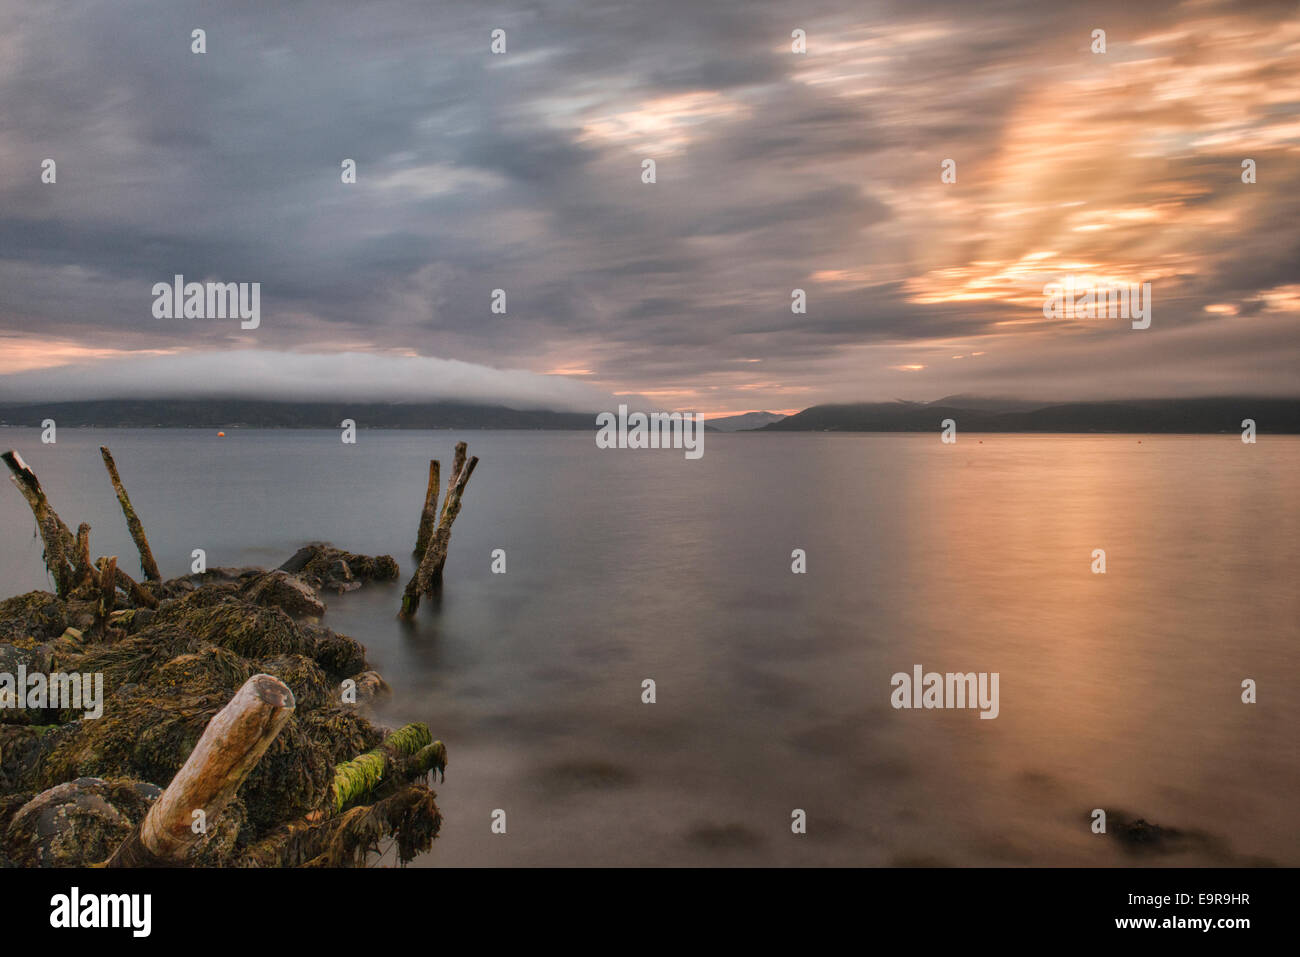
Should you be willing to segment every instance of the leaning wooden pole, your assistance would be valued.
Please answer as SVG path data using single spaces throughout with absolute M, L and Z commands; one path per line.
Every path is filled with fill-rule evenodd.
M 117 585 L 130 595 L 137 605 L 156 609 L 159 605 L 159 599 L 140 584 L 136 582 L 119 566 L 116 570 Z
M 437 504 L 440 487 L 440 464 L 438 460 L 429 460 L 429 475 L 425 501 L 421 514 L 414 554 L 417 566 L 422 559 L 436 527 L 438 517 Z
M 446 561 L 451 526 L 459 512 L 464 490 L 478 462 L 476 455 L 465 462 L 448 491 L 438 527 L 422 558 L 404 589 L 399 617 L 408 619 L 414 616 L 422 594 L 432 596 L 441 582 L 442 569 Z M 457 458 L 461 454 L 463 443 L 458 443 Z
M 161 581 L 161 575 L 153 556 L 141 522 L 132 506 L 119 474 L 110 450 L 106 447 L 100 447 L 100 451 L 128 525 L 128 529 L 140 555 L 141 569 L 147 581 Z
M 467 443 L 463 441 L 456 443 L 452 468 L 449 477 L 446 495 L 443 504 L 442 512 L 439 516 L 439 525 L 446 512 L 447 506 L 458 479 L 465 466 L 467 458 Z
M 204 834 L 194 827 L 198 810 L 203 812 L 202 819 L 212 825 L 293 713 L 296 704 L 291 690 L 280 680 L 265 674 L 256 674 L 245 683 L 223 710 L 213 717 L 187 760 L 149 811 L 138 830 L 117 849 L 107 863 L 108 867 L 174 866 L 184 861 Z
M 421 563 L 422 580 L 421 589 L 425 595 L 432 595 L 435 588 L 441 585 L 443 571 L 447 558 L 451 526 L 460 511 L 464 490 L 479 460 L 476 455 L 466 463 L 454 488 L 448 493 L 439 527 L 429 548 L 427 557 L 431 557 L 431 561 Z
M 11 472 L 11 480 L 23 495 L 33 512 L 44 547 L 43 559 L 55 583 L 57 596 L 65 599 L 76 585 L 74 566 L 76 559 L 76 542 L 71 532 L 51 506 L 35 474 L 16 451 L 10 450 L 0 455 Z

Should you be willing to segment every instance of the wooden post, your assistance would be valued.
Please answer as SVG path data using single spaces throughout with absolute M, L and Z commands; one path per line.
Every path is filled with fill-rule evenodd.
M 422 592 L 427 596 L 432 596 L 434 588 L 441 585 L 443 569 L 447 559 L 451 526 L 460 511 L 463 492 L 479 460 L 476 456 L 469 459 L 459 476 L 455 485 L 448 493 L 439 527 L 429 548 L 433 558 L 433 563 L 422 562 L 421 569 L 424 573 L 422 581 Z
M 161 581 L 161 576 L 149 545 L 141 522 L 132 506 L 119 474 L 110 450 L 106 447 L 100 447 L 100 451 L 128 525 L 131 536 L 140 554 L 141 568 L 147 581 Z
M 467 457 L 467 443 L 463 441 L 457 443 L 455 447 L 452 469 L 449 475 L 449 480 L 447 490 L 447 496 L 444 500 L 442 512 L 439 517 L 439 525 L 445 515 L 450 496 L 465 465 Z
M 459 512 L 464 490 L 478 462 L 476 455 L 465 462 L 448 491 L 438 528 L 411 578 L 404 589 L 399 617 L 408 619 L 414 616 L 422 594 L 432 597 L 441 583 L 442 570 L 446 560 L 451 526 Z M 457 459 L 462 455 L 464 443 L 457 443 Z
M 84 522 L 79 525 L 76 537 L 76 558 L 74 574 L 75 583 L 78 588 L 91 584 L 95 577 L 95 570 L 90 558 L 89 545 L 89 538 L 90 526 Z
M 117 849 L 107 863 L 107 867 L 162 866 L 181 864 L 204 835 L 194 827 L 199 810 L 210 827 L 294 712 L 295 700 L 291 690 L 280 680 L 265 674 L 256 674 L 245 683 L 223 710 L 213 717 L 188 759 L 149 811 L 139 829 Z
M 440 464 L 438 460 L 430 460 L 428 482 L 425 502 L 422 510 L 414 553 L 417 566 L 423 558 L 437 521 L 437 502 L 440 489 Z
M 76 544 L 70 531 L 50 505 L 38 479 L 16 451 L 10 449 L 1 456 L 11 472 L 11 479 L 27 501 L 34 514 L 44 546 L 43 558 L 49 571 L 55 582 L 57 596 L 65 599 L 75 586 L 75 579 L 72 565 Z
M 159 607 L 159 599 L 152 593 L 136 582 L 121 568 L 116 566 L 116 556 L 113 556 L 115 584 L 129 595 L 137 605 L 153 609 Z M 103 571 L 107 559 L 101 558 L 95 561 L 92 572 L 91 583 L 99 587 L 102 594 L 103 582 Z
M 116 597 L 117 575 L 116 556 L 111 556 L 101 561 L 99 583 L 100 589 L 98 605 L 96 609 L 94 625 L 95 631 L 101 634 L 106 630 L 109 618 L 114 610 Z

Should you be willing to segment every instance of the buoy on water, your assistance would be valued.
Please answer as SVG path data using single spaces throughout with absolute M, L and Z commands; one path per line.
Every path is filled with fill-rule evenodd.
M 217 433 L 217 437 L 225 437 L 225 435 L 224 431 L 220 431 Z

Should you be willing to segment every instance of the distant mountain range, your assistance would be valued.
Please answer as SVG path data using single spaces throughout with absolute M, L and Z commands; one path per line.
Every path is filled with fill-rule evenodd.
M 953 418 L 961 432 L 1168 433 L 1240 433 L 1242 419 L 1253 418 L 1260 433 L 1300 433 L 1300 398 L 1211 398 L 1059 403 L 1053 404 L 952 395 L 930 403 L 904 402 L 817 405 L 789 417 L 761 411 L 709 420 L 706 428 L 717 431 L 772 431 L 938 432 L 943 419 Z M 421 403 L 297 402 L 236 399 L 110 400 L 0 405 L 0 425 L 38 427 L 47 417 L 64 427 L 137 428 L 162 427 L 217 428 L 339 428 L 343 419 L 354 419 L 360 427 L 408 429 L 463 429 L 594 430 L 596 412 L 574 413 L 445 402 Z
M 0 424 L 39 427 L 42 420 L 51 417 L 59 426 L 120 428 L 179 427 L 208 428 L 337 428 L 344 418 L 354 419 L 359 427 L 421 429 L 595 429 L 595 414 L 512 409 L 507 407 L 444 402 L 428 403 L 291 402 L 232 399 L 150 399 L 80 401 L 0 406 Z
M 1241 432 L 1243 419 L 1253 419 L 1260 433 L 1300 433 L 1300 398 L 1216 398 L 1137 400 L 1053 404 L 966 398 L 957 396 L 930 403 L 895 402 L 814 406 L 764 427 L 761 431 L 842 431 L 863 432 L 940 431 L 942 419 L 952 418 L 961 432 L 1145 433 L 1212 433 Z
M 788 417 L 782 414 L 760 411 L 711 419 L 706 421 L 706 430 L 712 430 L 726 432 L 746 431 L 758 429 Z

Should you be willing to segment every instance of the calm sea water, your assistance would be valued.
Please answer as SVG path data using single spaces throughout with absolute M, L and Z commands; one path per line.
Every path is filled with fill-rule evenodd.
M 449 465 L 457 439 L 481 458 L 454 530 L 443 601 L 406 628 L 394 620 L 401 586 L 377 586 L 330 600 L 325 624 L 358 638 L 397 693 L 380 717 L 389 724 L 421 719 L 449 746 L 451 765 L 438 799 L 447 820 L 427 864 L 1015 865 L 1300 862 L 1294 802 L 1300 783 L 1300 597 L 1300 439 L 1263 436 L 1255 447 L 1223 437 L 962 435 L 954 447 L 932 435 L 708 434 L 699 462 L 672 451 L 598 450 L 591 435 L 574 433 L 361 431 L 357 446 L 343 446 L 336 432 L 306 431 L 60 430 L 57 446 L 42 446 L 35 430 L 0 429 L 0 444 L 21 450 L 68 523 L 91 522 L 93 551 L 139 567 L 96 448 L 110 445 L 165 575 L 186 573 L 192 548 L 206 548 L 209 565 L 279 564 L 306 540 L 325 539 L 357 552 L 394 554 L 406 575 L 430 457 Z M 986 721 L 971 710 L 893 710 L 890 677 L 918 663 L 927 670 L 1000 673 L 1000 717 Z M 0 593 L 48 587 L 28 508 L 15 490 L 0 490 Z M 1178 856 L 1132 857 L 1087 827 L 1091 808 L 1117 808 L 1158 824 L 1206 834 Z M 1258 681 L 1258 705 L 1240 703 L 1242 678 Z M 807 550 L 807 574 L 791 574 L 793 548 Z M 507 574 L 491 574 L 491 551 L 506 549 Z M 794 808 L 807 811 L 807 835 L 790 833 Z M 1106 549 L 1107 574 L 1090 573 L 1094 548 Z M 506 810 L 507 834 L 490 833 L 493 810 Z M 657 704 L 641 703 L 643 679 L 657 682 Z

